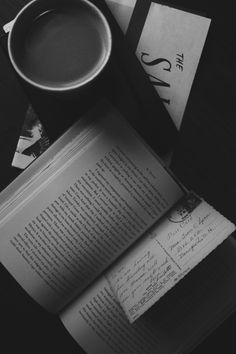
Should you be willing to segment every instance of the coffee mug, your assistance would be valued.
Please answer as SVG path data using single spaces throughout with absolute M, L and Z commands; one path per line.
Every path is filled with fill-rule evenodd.
M 108 61 L 111 53 L 112 41 L 112 37 L 109 25 L 105 17 L 99 8 L 89 1 L 85 0 L 33 0 L 25 6 L 21 10 L 16 17 L 8 37 L 8 50 L 10 59 L 13 66 L 22 79 L 37 88 L 55 93 L 59 92 L 61 93 L 83 88 L 93 81 L 102 72 Z

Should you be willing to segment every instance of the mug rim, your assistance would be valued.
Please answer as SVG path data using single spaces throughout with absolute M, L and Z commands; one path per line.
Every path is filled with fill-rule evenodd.
M 89 7 L 93 9 L 101 20 L 104 26 L 107 36 L 108 41 L 108 46 L 103 60 L 100 66 L 91 75 L 80 82 L 71 83 L 70 85 L 66 86 L 52 86 L 45 84 L 38 83 L 38 82 L 33 80 L 26 75 L 24 73 L 19 67 L 14 58 L 11 47 L 12 38 L 15 25 L 21 18 L 22 13 L 23 13 L 30 7 L 35 3 L 42 1 L 40 0 L 32 0 L 24 6 L 17 14 L 15 18 L 12 26 L 9 32 L 8 39 L 8 52 L 10 60 L 14 68 L 21 78 L 31 85 L 42 90 L 54 92 L 66 92 L 84 87 L 92 81 L 99 75 L 106 65 L 111 55 L 112 45 L 112 36 L 110 27 L 108 22 L 105 16 L 101 10 L 94 4 L 88 0 L 79 0 L 84 3 Z M 44 13 L 43 9 L 39 14 L 40 15 Z

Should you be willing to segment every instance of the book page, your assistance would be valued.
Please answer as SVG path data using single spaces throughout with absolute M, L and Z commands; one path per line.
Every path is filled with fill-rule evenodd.
M 105 104 L 94 110 L 96 116 L 91 129 L 87 129 L 87 136 L 78 137 L 73 144 L 69 141 L 69 151 L 51 163 L 34 179 L 28 183 L 19 195 L 12 193 L 15 198 L 10 198 L 10 202 L 6 201 L 6 193 L 2 193 L 4 202 L 0 214 L 0 255 L 2 263 L 26 290 L 39 302 L 50 310 L 55 311 L 62 307 L 84 288 L 136 240 L 175 203 L 183 196 L 183 190 L 136 134 L 115 110 Z M 25 175 L 30 176 L 30 170 L 26 169 Z M 51 148 L 56 150 L 56 144 Z M 50 154 L 50 147 L 46 153 Z
M 218 245 L 235 230 L 235 226 L 207 203 L 203 199 L 202 201 L 191 192 L 175 207 L 139 242 L 123 257 L 111 269 L 108 273 L 107 277 L 116 296 L 131 323 L 133 322 L 149 308 L 191 270 Z
M 95 354 L 99 353 L 108 354 L 122 353 L 127 354 L 167 354 L 189 352 L 198 342 L 236 308 L 236 265 L 235 261 L 236 253 L 235 242 L 228 239 L 187 276 L 184 281 L 180 283 L 141 317 L 132 324 L 127 319 L 114 294 L 105 278 L 101 278 L 88 289 L 69 307 L 62 313 L 61 320 L 69 332 L 88 354 Z

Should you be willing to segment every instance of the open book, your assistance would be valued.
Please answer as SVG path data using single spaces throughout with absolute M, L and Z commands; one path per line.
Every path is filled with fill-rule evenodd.
M 160 338 L 161 332 L 157 335 L 158 329 L 146 322 L 144 313 L 161 297 L 234 231 L 235 227 L 232 223 L 193 193 L 188 193 L 154 153 L 115 109 L 106 101 L 102 101 L 67 131 L 41 156 L 0 194 L 0 257 L 3 264 L 24 289 L 41 305 L 48 310 L 59 314 L 67 329 L 83 348 L 90 353 L 151 353 L 160 348 L 160 353 L 170 353 L 169 343 L 165 348 Z M 126 340 L 121 339 L 125 334 Z

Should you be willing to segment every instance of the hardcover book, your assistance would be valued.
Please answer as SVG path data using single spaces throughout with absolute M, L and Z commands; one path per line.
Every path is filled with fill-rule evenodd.
M 178 129 L 180 128 L 191 89 L 210 26 L 211 20 L 207 17 L 187 10 L 174 7 L 174 4 L 170 4 L 156 1 L 122 0 L 105 0 L 137 56 L 149 78 L 151 82 L 160 96 L 173 121 Z

